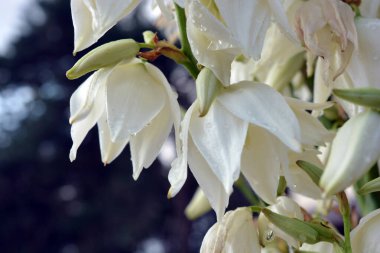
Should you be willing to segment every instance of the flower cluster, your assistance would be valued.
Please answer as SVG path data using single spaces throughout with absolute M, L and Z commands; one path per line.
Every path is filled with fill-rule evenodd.
M 365 194 L 380 190 L 377 168 L 380 164 L 380 0 L 349 1 L 335 0 L 239 0 L 200 0 L 170 1 L 156 0 L 156 4 L 166 18 L 177 21 L 181 49 L 148 31 L 144 33 L 144 43 L 128 38 L 99 46 L 82 57 L 67 73 L 69 80 L 94 72 L 73 94 L 70 101 L 72 147 L 69 159 L 75 160 L 79 146 L 93 125 L 98 125 L 101 154 L 104 165 L 112 162 L 129 143 L 135 180 L 144 168 L 148 168 L 154 161 L 173 127 L 177 156 L 172 164 L 168 177 L 171 187 L 167 197 L 174 197 L 186 182 L 188 167 L 201 188 L 185 213 L 194 218 L 211 208 L 216 212 L 217 223 L 209 229 L 202 243 L 201 252 L 289 252 L 295 249 L 317 252 L 376 252 L 380 250 L 376 240 L 380 233 L 380 201 L 361 206 L 362 215 L 367 214 L 351 232 L 350 216 L 351 210 L 344 191 L 352 185 L 365 175 L 368 183 L 358 192 Z M 112 27 L 139 5 L 140 0 L 71 0 L 75 39 L 74 54 L 91 46 Z M 182 117 L 176 94 L 162 72 L 151 63 L 159 56 L 167 57 L 184 66 L 194 79 L 197 96 Z M 337 200 L 344 223 L 344 238 L 330 223 L 309 213 L 290 198 L 286 193 L 303 195 L 325 203 Z M 251 207 L 242 207 L 225 213 L 234 187 L 254 195 Z M 334 205 L 324 205 L 319 215 L 330 211 Z M 259 213 L 258 220 L 251 215 L 255 212 Z

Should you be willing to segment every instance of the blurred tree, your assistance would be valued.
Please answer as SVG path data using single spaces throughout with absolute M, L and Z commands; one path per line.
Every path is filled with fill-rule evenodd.
M 128 149 L 114 162 L 105 168 L 101 164 L 96 129 L 91 131 L 80 148 L 77 160 L 73 163 L 69 162 L 68 155 L 71 144 L 70 129 L 68 122 L 68 108 L 70 95 L 84 79 L 68 81 L 65 76 L 66 70 L 70 68 L 78 58 L 71 55 L 73 47 L 73 31 L 70 12 L 70 2 L 66 0 L 46 1 L 38 2 L 38 9 L 26 12 L 27 24 L 24 28 L 25 34 L 11 47 L 8 56 L 0 59 L 0 164 L 0 251 L 9 253 L 14 252 L 43 253 L 60 252 L 64 253 L 131 252 L 197 252 L 202 238 L 207 228 L 213 221 L 212 214 L 191 225 L 183 215 L 183 211 L 195 188 L 195 181 L 191 178 L 177 197 L 172 200 L 167 200 L 166 195 L 169 185 L 167 181 L 167 168 L 163 168 L 157 160 L 148 171 L 143 173 L 137 182 L 133 181 Z M 142 40 L 142 31 L 151 28 L 148 24 L 142 22 L 140 10 L 124 22 L 125 26 L 119 26 L 111 30 L 97 45 L 109 40 L 131 37 Z M 157 62 L 168 77 L 172 68 L 171 61 L 161 59 Z

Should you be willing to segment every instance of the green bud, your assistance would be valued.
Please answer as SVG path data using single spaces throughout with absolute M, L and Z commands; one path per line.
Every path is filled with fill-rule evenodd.
M 306 161 L 300 160 L 299 159 L 296 163 L 299 167 L 307 173 L 314 183 L 318 185 L 323 172 L 323 170 L 313 164 L 310 163 Z
M 272 223 L 286 233 L 293 237 L 297 239 L 302 243 L 314 244 L 323 241 L 342 244 L 342 240 L 339 235 L 334 229 L 327 225 L 327 223 L 322 221 L 316 221 L 308 222 L 300 220 L 296 218 L 291 218 L 276 213 L 266 208 L 261 211 L 268 219 Z
M 71 80 L 78 78 L 88 73 L 105 67 L 112 66 L 124 60 L 130 60 L 136 56 L 140 49 L 138 43 L 132 39 L 123 39 L 107 43 L 96 48 L 91 51 L 78 60 L 72 68 L 66 72 L 67 78 Z
M 342 89 L 334 89 L 333 92 L 336 96 L 343 99 L 358 105 L 360 105 L 376 109 L 380 109 L 380 89 L 372 88 L 373 87 L 368 87 L 366 88 Z
M 380 177 L 368 182 L 364 185 L 361 188 L 357 193 L 362 195 L 378 191 L 380 191 Z
M 291 218 L 275 213 L 265 207 L 262 212 L 270 222 L 291 236 L 297 239 L 303 243 L 304 242 L 308 243 L 313 244 L 317 242 L 318 234 L 315 230 L 306 223 L 296 218 Z
M 149 31 L 144 31 L 143 34 L 144 41 L 145 43 L 150 45 L 154 45 L 154 40 L 156 36 L 156 33 L 152 33 L 154 32 L 147 30 Z
M 221 83 L 213 73 L 212 71 L 206 68 L 203 68 L 199 74 L 196 81 L 196 86 L 197 98 L 199 103 L 200 111 L 200 117 L 202 117 L 206 115 L 210 108 L 220 89 L 223 87 Z

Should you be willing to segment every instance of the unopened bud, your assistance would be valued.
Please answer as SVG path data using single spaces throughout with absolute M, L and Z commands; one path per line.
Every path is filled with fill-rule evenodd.
M 206 115 L 210 108 L 220 89 L 223 87 L 221 83 L 209 68 L 203 68 L 199 74 L 197 78 L 196 83 L 197 99 L 199 103 L 200 113 L 200 117 L 202 117 Z
M 96 48 L 91 51 L 78 60 L 72 68 L 66 72 L 67 78 L 71 80 L 78 78 L 90 72 L 106 67 L 115 65 L 120 62 L 124 60 L 130 60 L 134 58 L 140 49 L 138 43 L 132 39 L 123 39 L 107 43 Z
M 147 44 L 154 45 L 155 41 L 155 38 L 157 38 L 156 33 L 152 33 L 154 32 L 147 30 L 149 31 L 144 31 L 143 34 L 144 42 Z
M 320 181 L 320 186 L 325 190 L 325 194 L 329 196 L 342 191 L 356 181 L 371 168 L 380 157 L 380 113 L 375 111 L 370 110 L 361 113 L 353 117 L 341 127 L 332 143 L 330 156 Z
M 360 105 L 376 109 L 380 109 L 380 89 L 373 88 L 369 87 L 365 88 L 343 89 L 334 89 L 333 92 L 336 96 L 343 99 L 358 105 Z

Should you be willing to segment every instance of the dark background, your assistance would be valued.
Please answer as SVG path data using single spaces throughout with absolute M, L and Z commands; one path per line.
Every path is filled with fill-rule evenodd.
M 38 3 L 42 17 L 38 23 L 28 10 L 25 14 L 26 23 L 21 35 L 10 48 L 6 56 L 0 59 L 0 252 L 35 253 L 45 253 L 58 252 L 62 253 L 131 252 L 141 253 L 146 252 L 158 253 L 165 252 L 198 252 L 202 238 L 208 228 L 214 221 L 214 214 L 211 213 L 191 224 L 182 213 L 197 186 L 194 179 L 190 177 L 181 192 L 173 199 L 169 200 L 165 197 L 170 186 L 167 180 L 168 166 L 162 166 L 158 160 L 147 170 L 143 171 L 138 181 L 133 181 L 129 147 L 111 164 L 104 168 L 101 162 L 96 127 L 91 131 L 79 149 L 77 160 L 70 164 L 68 156 L 71 145 L 68 105 L 71 94 L 86 77 L 73 81 L 66 80 L 65 73 L 83 53 L 79 53 L 76 58 L 71 55 L 73 48 L 73 30 L 70 11 L 70 1 L 66 0 L 44 1 Z M 130 37 L 142 41 L 142 32 L 147 29 L 156 30 L 141 20 L 141 9 L 106 34 L 97 45 L 111 40 Z M 189 78 L 183 69 L 177 69 L 173 72 L 173 62 L 160 58 L 155 64 L 163 70 L 169 80 L 179 90 L 181 105 L 189 106 L 189 97 L 193 96 L 193 85 L 189 86 Z

